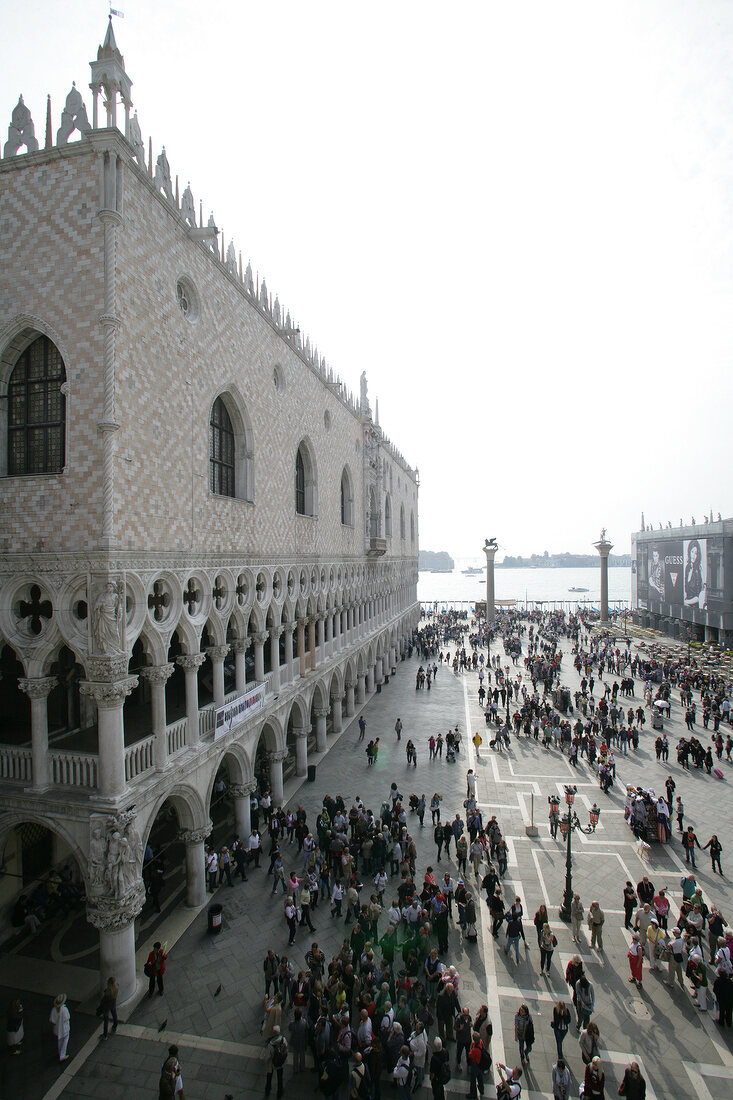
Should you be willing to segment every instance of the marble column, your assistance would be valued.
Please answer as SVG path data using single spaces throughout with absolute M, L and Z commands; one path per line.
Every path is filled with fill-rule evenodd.
M 487 540 L 483 548 L 486 556 L 486 618 L 487 628 L 491 627 L 495 620 L 496 615 L 495 604 L 495 557 L 499 547 Z
M 342 695 L 331 695 L 332 713 L 332 729 L 334 733 L 339 733 L 343 730 L 342 711 Z
M 280 653 L 279 640 L 284 631 L 283 627 L 278 625 L 270 629 L 269 634 L 270 638 L 271 676 L 271 688 L 274 693 L 278 693 L 280 689 Z
M 348 614 L 347 607 L 345 604 L 341 610 L 341 648 L 343 649 L 347 647 L 348 643 Z
M 326 614 L 325 619 L 325 644 L 327 655 L 330 656 L 333 654 L 333 611 L 329 610 Z
M 98 742 L 98 790 L 101 797 L 113 798 L 122 793 L 126 785 L 123 707 L 125 699 L 138 684 L 138 676 L 130 676 L 114 682 L 101 682 L 81 681 L 79 685 L 80 694 L 93 698 L 97 708 Z
M 299 661 L 299 675 L 304 678 L 307 673 L 307 658 L 305 646 L 305 630 L 307 623 L 307 618 L 299 618 L 297 621 L 297 654 Z
M 235 656 L 235 686 L 238 693 L 243 694 L 246 690 L 246 653 L 251 644 L 251 638 L 244 639 L 236 639 L 232 641 L 231 646 Z
M 115 976 L 119 986 L 117 1004 L 118 1010 L 126 1008 L 134 998 L 137 990 L 137 978 L 135 960 L 135 945 L 134 922 L 144 906 L 145 889 L 140 879 L 127 898 L 120 901 L 108 896 L 90 898 L 87 902 L 87 920 L 98 930 L 100 955 L 99 972 L 100 993 L 110 976 Z
M 205 661 L 207 656 L 203 653 L 197 653 L 178 656 L 175 662 L 184 669 L 185 683 L 186 713 L 187 717 L 186 732 L 186 746 L 190 747 L 199 743 L 198 672 Z
M 333 610 L 333 653 L 336 654 L 343 648 L 343 640 L 340 634 L 341 614 L 341 607 L 337 605 Z
M 383 659 L 381 656 L 377 656 L 376 661 L 375 680 L 377 685 L 381 685 L 384 681 Z
M 224 688 L 224 660 L 229 652 L 230 646 L 226 644 L 224 645 L 207 647 L 205 652 L 211 661 L 212 665 L 212 673 L 214 704 L 216 708 L 221 708 L 224 704 L 225 693 Z
M 235 819 L 235 831 L 244 845 L 246 846 L 251 830 L 251 795 L 256 789 L 256 780 L 250 780 L 243 783 L 236 783 L 230 784 L 228 790 L 233 799 Z
M 316 720 L 316 746 L 317 752 L 322 753 L 327 752 L 327 723 L 328 709 L 322 708 L 314 708 L 314 713 Z
M 283 762 L 288 754 L 286 749 L 269 752 L 268 756 L 270 780 L 270 785 L 273 809 L 282 806 L 284 799 L 283 768 Z
M 601 537 L 599 541 L 594 543 L 595 549 L 599 552 L 601 573 L 600 580 L 600 622 L 607 622 L 609 618 L 608 605 L 608 558 L 613 545 L 606 537 L 606 530 L 604 527 L 601 532 Z
M 287 621 L 283 626 L 285 633 L 285 644 L 284 642 L 285 653 L 286 681 L 291 683 L 294 678 L 293 671 L 293 635 L 296 624 L 292 621 Z
M 366 677 L 364 673 L 357 676 L 356 701 L 359 705 L 365 702 L 366 698 Z
M 168 758 L 167 726 L 166 717 L 165 684 L 174 671 L 174 666 L 171 662 L 158 666 L 147 666 L 140 669 L 139 675 L 150 684 L 151 695 L 152 729 L 154 736 L 154 754 L 156 770 L 161 771 L 167 766 Z
M 318 625 L 317 629 L 318 633 L 319 664 L 323 664 L 326 660 L 328 655 L 326 644 L 326 624 L 327 616 L 326 612 L 319 612 L 318 617 Z
M 264 645 L 268 637 L 267 632 L 261 631 L 253 635 L 254 650 L 255 680 L 258 684 L 264 682 L 265 678 L 264 665 Z
M 311 615 L 308 619 L 309 626 L 308 635 L 310 643 L 308 658 L 308 667 L 312 670 L 316 670 L 318 659 L 318 624 L 319 620 L 318 615 Z
M 308 761 L 307 746 L 307 736 L 310 731 L 310 727 L 293 727 L 293 735 L 295 740 L 296 758 L 296 776 L 303 776 L 307 774 L 307 765 Z
M 53 688 L 58 684 L 57 677 L 43 677 L 41 678 L 22 678 L 18 680 L 19 688 L 31 699 L 32 776 L 32 787 L 39 791 L 47 789 L 49 785 L 48 724 L 47 698 Z
M 355 695 L 354 691 L 355 687 L 355 681 L 348 680 L 345 682 L 346 694 L 346 716 L 349 717 L 353 716 L 355 711 Z
M 374 666 L 370 666 L 366 675 L 366 689 L 368 694 L 372 694 L 375 689 L 375 671 Z
M 213 826 L 209 820 L 202 828 L 181 830 L 178 835 L 185 845 L 186 873 L 186 908 L 198 908 L 203 905 L 206 899 L 206 880 L 204 851 L 205 841 L 211 833 Z

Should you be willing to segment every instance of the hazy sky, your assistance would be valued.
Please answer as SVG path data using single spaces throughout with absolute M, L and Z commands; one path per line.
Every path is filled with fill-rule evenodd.
M 485 535 L 495 536 L 506 553 L 586 551 L 604 524 L 619 551 L 626 551 L 642 510 L 656 524 L 731 510 L 729 445 L 733 346 L 733 4 L 726 0 L 560 0 L 332 2 L 118 0 L 126 19 L 114 21 L 145 143 L 152 134 L 155 157 L 165 145 L 172 170 L 241 251 L 352 390 L 365 369 L 384 429 L 420 474 L 420 542 L 424 548 L 479 555 Z M 43 144 L 46 94 L 52 95 L 54 134 L 73 79 L 92 111 L 88 64 L 105 32 L 107 6 L 99 0 L 1 0 L 0 133 L 22 91 Z

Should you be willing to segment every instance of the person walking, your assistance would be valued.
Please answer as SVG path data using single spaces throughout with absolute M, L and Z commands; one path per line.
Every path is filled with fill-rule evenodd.
M 570 1072 L 563 1058 L 559 1057 L 557 1063 L 553 1066 L 552 1073 L 553 1100 L 568 1100 L 571 1080 Z
M 630 983 L 635 983 L 640 989 L 642 986 L 642 965 L 644 954 L 644 948 L 640 941 L 640 937 L 637 931 L 632 934 L 632 941 L 628 951 L 628 956 L 631 973 L 629 980 Z
M 550 924 L 546 923 L 542 930 L 539 943 L 541 959 L 541 974 L 544 970 L 549 976 L 552 957 L 553 953 L 558 941 L 552 930 Z
M 716 865 L 718 873 L 722 876 L 722 871 L 720 858 L 722 850 L 722 846 L 719 841 L 716 834 L 712 834 L 708 842 L 703 847 L 703 849 L 709 849 L 711 858 L 712 868 L 712 873 L 716 873 Z
M 582 1059 L 587 1067 L 598 1054 L 599 1048 L 599 1029 L 592 1020 L 582 1032 L 579 1037 L 579 1043 Z
M 149 954 L 144 969 L 144 973 L 149 978 L 148 997 L 152 997 L 157 983 L 158 992 L 162 997 L 164 990 L 163 978 L 165 973 L 167 955 L 162 946 L 160 941 L 155 941 L 153 948 Z
M 605 920 L 605 915 L 602 910 L 598 901 L 593 901 L 590 906 L 588 914 L 588 924 L 591 934 L 591 948 L 597 947 L 598 951 L 603 951 L 603 936 L 602 931 Z
M 695 847 L 702 848 L 694 831 L 693 826 L 688 826 L 682 835 L 681 842 L 685 850 L 686 862 L 692 864 L 693 868 L 696 867 L 695 852 Z
M 594 987 L 585 975 L 581 974 L 575 985 L 575 1000 L 577 1017 L 576 1028 L 579 1032 L 583 1028 L 590 1026 L 590 1019 L 594 1010 L 595 1000 Z
M 630 1065 L 625 1071 L 619 1091 L 619 1095 L 623 1095 L 628 1100 L 645 1100 L 646 1096 L 646 1082 L 641 1073 L 638 1063 L 634 1061 Z
M 56 1037 L 58 1057 L 59 1062 L 64 1062 L 69 1059 L 67 1050 L 70 1034 L 70 1013 L 66 1003 L 67 998 L 65 993 L 61 993 L 56 996 L 49 1018 L 53 1032 Z
M 584 908 L 579 895 L 576 891 L 573 895 L 571 903 L 571 916 L 572 938 L 574 943 L 580 942 L 581 936 L 581 927 L 584 914 Z
M 514 1021 L 515 1039 L 518 1043 L 519 1048 L 520 1060 L 523 1063 L 529 1061 L 529 1057 L 534 1041 L 534 1025 L 527 1004 L 522 1004 L 515 1015 Z
M 401 733 L 403 726 L 401 719 L 398 717 L 394 727 L 398 743 L 401 739 Z
M 366 727 L 366 722 L 362 714 L 358 720 L 359 736 L 358 740 L 359 742 L 363 741 L 365 735 Z
M 116 1004 L 119 988 L 118 984 L 115 978 L 111 975 L 108 979 L 98 1007 L 98 1014 L 101 1014 L 103 1019 L 103 1029 L 102 1040 L 106 1041 L 108 1036 L 110 1018 L 112 1021 L 112 1034 L 116 1032 L 118 1025 L 118 1020 Z
M 586 1067 L 584 1083 L 584 1100 L 604 1100 L 605 1096 L 605 1078 L 600 1057 L 596 1055 Z
M 551 1025 L 555 1036 L 556 1045 L 557 1049 L 558 1061 L 563 1059 L 563 1044 L 570 1027 L 571 1018 L 569 1010 L 564 1001 L 560 1000 L 555 1006 L 553 1010 L 553 1017 Z

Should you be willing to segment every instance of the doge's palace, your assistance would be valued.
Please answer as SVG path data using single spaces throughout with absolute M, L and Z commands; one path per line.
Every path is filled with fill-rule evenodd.
M 225 760 L 239 833 L 250 833 L 250 794 L 264 773 L 276 804 L 283 796 L 284 775 L 303 775 L 356 707 L 393 675 L 417 619 L 418 476 L 382 431 L 369 403 L 366 377 L 351 391 L 301 335 L 285 309 L 197 205 L 189 186 L 180 194 L 164 150 L 155 156 L 133 108 L 132 85 L 110 21 L 105 39 L 91 65 L 90 102 L 72 85 L 55 130 L 47 103 L 44 140 L 23 97 L 13 108 L 0 164 L 0 840 L 3 852 L 0 911 L 6 933 L 20 892 L 60 866 L 73 864 L 89 921 L 99 931 L 100 977 L 118 976 L 121 1005 L 135 992 L 135 922 L 143 903 L 142 860 L 150 829 L 165 802 L 173 806 L 186 851 L 186 904 L 199 907 L 205 899 L 203 852 L 215 779 Z

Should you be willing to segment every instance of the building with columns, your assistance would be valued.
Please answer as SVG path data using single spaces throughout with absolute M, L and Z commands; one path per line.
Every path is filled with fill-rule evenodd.
M 225 773 L 240 835 L 250 834 L 250 793 L 264 783 L 282 800 L 284 771 L 302 775 L 360 704 L 394 673 L 417 619 L 418 477 L 371 415 L 365 376 L 352 394 L 300 334 L 284 309 L 198 211 L 189 187 L 180 195 L 163 150 L 154 162 L 132 107 L 132 86 L 110 25 L 91 67 L 91 123 L 82 93 L 72 85 L 55 136 L 48 102 L 44 146 L 37 139 L 31 109 L 21 99 L 13 111 L 0 165 L 0 513 L 0 837 L 5 875 L 0 882 L 0 918 L 6 929 L 19 891 L 70 860 L 84 886 L 88 921 L 99 930 L 100 978 L 117 975 L 122 1005 L 135 993 L 135 922 L 143 903 L 142 856 L 152 827 L 166 805 L 185 844 L 187 905 L 199 906 L 205 898 L 203 850 L 215 780 Z

